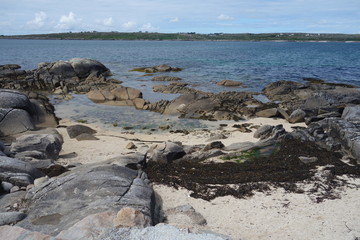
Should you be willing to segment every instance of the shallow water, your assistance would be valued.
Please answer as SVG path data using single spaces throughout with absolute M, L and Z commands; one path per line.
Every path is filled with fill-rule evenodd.
M 166 83 L 152 82 L 150 76 L 143 76 L 143 73 L 128 71 L 133 68 L 164 64 L 185 69 L 180 72 L 165 74 L 182 78 L 182 81 L 199 90 L 211 92 L 232 91 L 259 91 L 269 83 L 280 80 L 289 80 L 301 82 L 304 77 L 320 78 L 326 81 L 360 85 L 360 43 L 316 42 L 198 42 L 176 41 L 94 41 L 72 40 L 12 40 L 0 39 L 0 64 L 14 63 L 20 65 L 25 69 L 35 69 L 38 63 L 70 59 L 76 57 L 91 58 L 100 61 L 110 69 L 116 78 L 123 81 L 122 85 L 136 88 L 142 91 L 145 99 L 153 102 L 163 99 L 174 99 L 178 94 L 161 94 L 152 92 L 152 86 Z M 83 119 L 91 121 L 97 121 L 108 124 L 115 122 L 122 124 L 142 125 L 146 122 L 151 122 L 150 127 L 164 124 L 169 117 L 145 111 L 140 111 L 127 107 L 112 107 L 100 105 L 93 105 L 85 101 L 83 97 L 76 97 L 72 101 L 56 106 L 58 116 L 62 118 Z M 244 82 L 247 88 L 228 88 L 219 86 L 214 83 L 226 79 Z M 176 120 L 177 125 L 197 125 L 195 121 Z M 165 75 L 159 73 L 155 75 Z

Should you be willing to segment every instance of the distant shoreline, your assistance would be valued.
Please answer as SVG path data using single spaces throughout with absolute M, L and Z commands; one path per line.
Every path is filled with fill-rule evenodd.
M 69 32 L 65 33 L 37 34 L 23 35 L 0 35 L 0 39 L 15 39 L 46 40 L 127 40 L 132 41 L 136 40 L 145 41 L 227 41 L 232 42 L 236 41 L 251 42 L 349 42 L 347 43 L 356 42 L 360 42 L 360 34 L 333 34 L 329 33 L 325 34 L 315 33 L 269 33 L 253 34 L 249 33 L 233 34 L 226 34 L 222 33 L 210 34 L 184 33 L 158 33 L 136 32 L 131 33 L 115 32 L 75 32 L 77 33 Z

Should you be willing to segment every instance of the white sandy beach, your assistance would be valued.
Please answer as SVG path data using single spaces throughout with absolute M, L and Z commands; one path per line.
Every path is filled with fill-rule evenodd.
M 237 199 L 231 196 L 219 197 L 209 202 L 204 200 L 189 197 L 190 192 L 185 189 L 176 189 L 160 185 L 154 185 L 154 189 L 162 200 L 164 211 L 180 205 L 189 204 L 194 207 L 196 211 L 202 214 L 207 221 L 206 229 L 229 236 L 233 239 L 251 240 L 282 239 L 306 240 L 310 239 L 325 240 L 354 240 L 360 237 L 360 191 L 354 188 L 339 189 L 340 199 L 332 200 L 326 200 L 321 203 L 316 203 L 306 194 L 287 193 L 282 189 L 274 189 L 268 193 L 257 193 L 253 196 L 245 199 Z M 221 140 L 225 146 L 238 142 L 255 142 L 259 139 L 253 138 L 253 133 L 243 133 L 232 127 L 235 122 L 230 122 L 225 128 L 208 131 L 198 131 L 185 135 L 180 133 L 174 134 L 167 132 L 154 133 L 150 135 L 145 133 L 124 133 L 107 129 L 102 129 L 93 125 L 88 125 L 97 131 L 96 137 L 101 140 L 95 141 L 79 141 L 69 138 L 65 128 L 58 129 L 64 138 L 63 149 L 59 156 L 68 156 L 75 152 L 76 156 L 60 158 L 58 162 L 65 164 L 81 163 L 85 164 L 99 162 L 134 151 L 126 148 L 128 142 L 133 142 L 138 147 L 137 151 L 146 151 L 153 141 L 179 141 L 185 145 L 206 144 L 208 139 L 214 134 L 223 133 L 229 138 Z M 268 124 L 273 125 L 282 124 L 287 131 L 291 131 L 291 126 L 295 126 L 281 119 L 257 118 L 245 122 L 257 125 Z M 77 124 L 68 120 L 61 120 L 60 125 L 67 126 Z M 356 179 L 353 184 L 360 186 L 360 180 Z M 296 126 L 305 126 L 302 124 L 297 124 Z

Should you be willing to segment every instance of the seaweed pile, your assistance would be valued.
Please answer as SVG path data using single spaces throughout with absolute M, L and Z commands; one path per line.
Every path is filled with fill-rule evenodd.
M 280 142 L 273 154 L 269 156 L 253 157 L 242 163 L 231 162 L 217 163 L 201 163 L 181 161 L 177 163 L 167 164 L 161 164 L 154 162 L 149 162 L 145 170 L 152 182 L 163 184 L 177 188 L 183 187 L 191 191 L 191 196 L 195 198 L 201 198 L 208 201 L 217 197 L 229 195 L 239 198 L 243 198 L 253 195 L 254 191 L 267 192 L 273 187 L 281 187 L 290 192 L 301 193 L 306 192 L 316 194 L 315 201 L 320 202 L 326 199 L 333 199 L 337 197 L 335 191 L 338 187 L 351 184 L 339 176 L 345 175 L 356 178 L 360 177 L 360 167 L 354 160 L 347 164 L 341 160 L 342 156 L 340 153 L 332 152 L 326 150 L 311 142 L 302 142 L 299 140 L 294 139 Z M 298 158 L 303 156 L 317 159 L 316 161 L 308 163 L 303 162 Z M 309 184 L 313 187 L 308 189 Z

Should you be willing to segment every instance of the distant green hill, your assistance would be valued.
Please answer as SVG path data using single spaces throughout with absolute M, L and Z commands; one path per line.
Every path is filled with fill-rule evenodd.
M 343 41 L 360 41 L 360 34 L 328 34 L 306 33 L 273 33 L 253 34 L 249 33 L 233 34 L 220 33 L 208 34 L 198 34 L 193 32 L 185 33 L 159 33 L 137 32 L 128 33 L 126 32 L 97 32 L 73 32 L 61 33 L 41 34 L 19 35 L 0 35 L 0 38 L 13 39 L 50 39 L 73 40 L 172 40 L 195 41 Z

